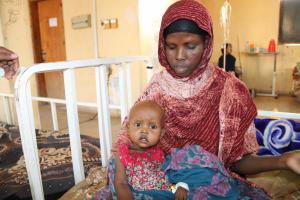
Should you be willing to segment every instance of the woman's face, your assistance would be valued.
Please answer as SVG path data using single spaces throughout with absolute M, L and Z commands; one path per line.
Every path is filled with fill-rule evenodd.
M 205 46 L 205 41 L 203 37 L 197 34 L 182 32 L 177 32 L 173 33 L 167 35 L 165 41 L 165 49 L 167 60 L 172 69 L 175 71 L 178 76 L 183 77 L 189 77 L 198 66 L 202 58 Z

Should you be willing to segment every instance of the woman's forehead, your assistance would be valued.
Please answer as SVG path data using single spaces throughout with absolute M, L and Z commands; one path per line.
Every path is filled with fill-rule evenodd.
M 204 42 L 204 37 L 198 34 L 191 33 L 187 32 L 177 32 L 169 34 L 168 34 L 165 41 L 168 43 L 168 42 L 172 42 L 180 40 L 184 42 L 188 42 L 192 41 L 197 42 Z

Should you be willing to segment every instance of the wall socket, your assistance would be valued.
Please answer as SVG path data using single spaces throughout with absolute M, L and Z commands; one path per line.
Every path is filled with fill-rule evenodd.
M 108 19 L 103 19 L 105 20 L 101 20 L 101 26 L 105 29 L 110 29 L 110 20 Z
M 116 18 L 112 18 L 110 19 L 105 19 L 101 20 L 101 26 L 105 29 L 114 29 L 118 28 L 118 19 Z
M 111 28 L 118 28 L 118 19 L 117 18 L 113 18 L 111 19 L 110 20 L 110 24 Z

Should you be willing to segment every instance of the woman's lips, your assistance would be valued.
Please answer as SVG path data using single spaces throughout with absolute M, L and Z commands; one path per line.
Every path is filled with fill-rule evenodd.
M 182 72 L 188 70 L 186 69 L 188 68 L 183 65 L 178 65 L 173 67 L 174 70 Z

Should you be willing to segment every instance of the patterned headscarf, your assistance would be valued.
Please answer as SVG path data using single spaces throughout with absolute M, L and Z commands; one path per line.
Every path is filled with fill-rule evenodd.
M 186 19 L 194 21 L 199 27 L 208 33 L 207 45 L 203 53 L 201 61 L 196 69 L 188 78 L 193 79 L 201 75 L 205 68 L 207 67 L 212 54 L 213 48 L 213 29 L 212 20 L 207 8 L 195 0 L 181 0 L 171 5 L 167 10 L 164 15 L 162 19 L 159 37 L 158 52 L 160 64 L 165 67 L 168 72 L 175 78 L 180 78 L 171 67 L 167 61 L 165 50 L 164 30 L 173 22 L 179 19 Z

